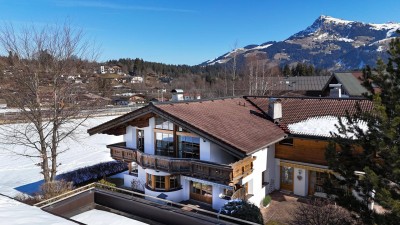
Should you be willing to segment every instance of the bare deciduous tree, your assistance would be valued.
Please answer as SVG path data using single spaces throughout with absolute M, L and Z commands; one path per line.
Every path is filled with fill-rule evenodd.
M 4 94 L 9 102 L 20 110 L 19 117 L 22 123 L 17 123 L 1 126 L 0 139 L 2 143 L 8 145 L 7 149 L 18 155 L 28 157 L 36 160 L 46 183 L 54 181 L 57 173 L 57 168 L 60 164 L 57 159 L 59 155 L 68 149 L 60 148 L 60 142 L 73 137 L 77 129 L 87 118 L 82 112 L 90 106 L 78 101 L 80 90 L 80 86 L 68 81 L 67 76 L 82 76 L 86 73 L 92 73 L 92 69 L 87 67 L 97 56 L 95 46 L 88 41 L 81 30 L 73 28 L 68 22 L 62 25 L 52 25 L 41 27 L 33 25 L 24 27 L 20 29 L 15 29 L 12 24 L 3 24 L 0 28 L 0 44 L 5 54 L 9 53 L 9 61 L 8 68 L 12 73 L 12 78 L 9 82 L 11 88 Z

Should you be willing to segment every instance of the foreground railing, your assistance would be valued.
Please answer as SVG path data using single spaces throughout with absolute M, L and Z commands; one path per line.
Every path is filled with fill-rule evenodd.
M 99 183 L 92 183 L 87 185 L 65 193 L 38 203 L 34 205 L 40 208 L 44 208 L 56 203 L 60 202 L 76 195 L 92 190 L 105 190 L 117 193 L 120 193 L 128 195 L 146 199 L 158 204 L 167 205 L 178 208 L 185 211 L 201 213 L 201 214 L 215 218 L 219 220 L 222 219 L 242 224 L 256 225 L 257 223 L 252 222 L 229 216 L 215 212 L 202 209 L 198 208 L 194 206 L 188 205 L 183 204 L 160 198 L 148 195 L 141 193 L 120 188 L 114 187 Z M 129 200 L 134 201 L 134 198 Z

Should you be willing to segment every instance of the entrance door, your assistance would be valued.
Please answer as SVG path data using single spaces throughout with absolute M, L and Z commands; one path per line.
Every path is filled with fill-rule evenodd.
M 281 166 L 280 173 L 280 185 L 281 189 L 287 190 L 289 191 L 293 191 L 294 170 L 294 168 L 293 167 Z
M 143 152 L 144 152 L 144 130 L 137 129 L 137 149 Z
M 213 186 L 204 184 L 197 182 L 191 181 L 190 184 L 190 197 L 191 199 L 207 203 L 208 204 L 212 204 L 212 187 Z

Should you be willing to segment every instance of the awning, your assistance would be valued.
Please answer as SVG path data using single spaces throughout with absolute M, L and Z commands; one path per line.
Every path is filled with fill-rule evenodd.
M 230 190 L 234 190 L 234 187 L 222 184 L 212 182 L 208 181 L 195 178 L 192 177 L 182 176 L 185 180 L 188 180 L 204 184 L 210 185 L 214 185 L 219 186 L 226 189 Z

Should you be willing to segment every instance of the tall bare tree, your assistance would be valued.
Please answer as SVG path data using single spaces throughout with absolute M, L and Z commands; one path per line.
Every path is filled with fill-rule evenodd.
M 232 66 L 232 96 L 235 96 L 235 83 L 237 74 L 237 60 L 238 50 L 237 48 L 238 44 L 236 40 L 233 47 Z
M 79 85 L 69 82 L 66 78 L 70 76 L 83 76 L 87 73 L 93 73 L 91 69 L 87 67 L 97 56 L 95 46 L 85 38 L 82 30 L 73 28 L 69 23 L 59 25 L 50 25 L 42 27 L 32 25 L 17 29 L 11 24 L 3 24 L 0 28 L 0 44 L 4 53 L 10 54 L 8 68 L 12 73 L 12 78 L 9 82 L 11 87 L 5 94 L 7 101 L 19 109 L 19 120 L 23 122 L 1 126 L 0 137 L 1 143 L 8 145 L 7 149 L 18 155 L 28 157 L 37 160 L 46 183 L 54 181 L 57 173 L 57 168 L 60 164 L 57 160 L 58 156 L 68 149 L 60 148 L 61 142 L 74 136 L 78 127 L 86 120 L 88 113 L 84 114 L 83 110 L 90 106 L 78 101 L 81 92 Z

